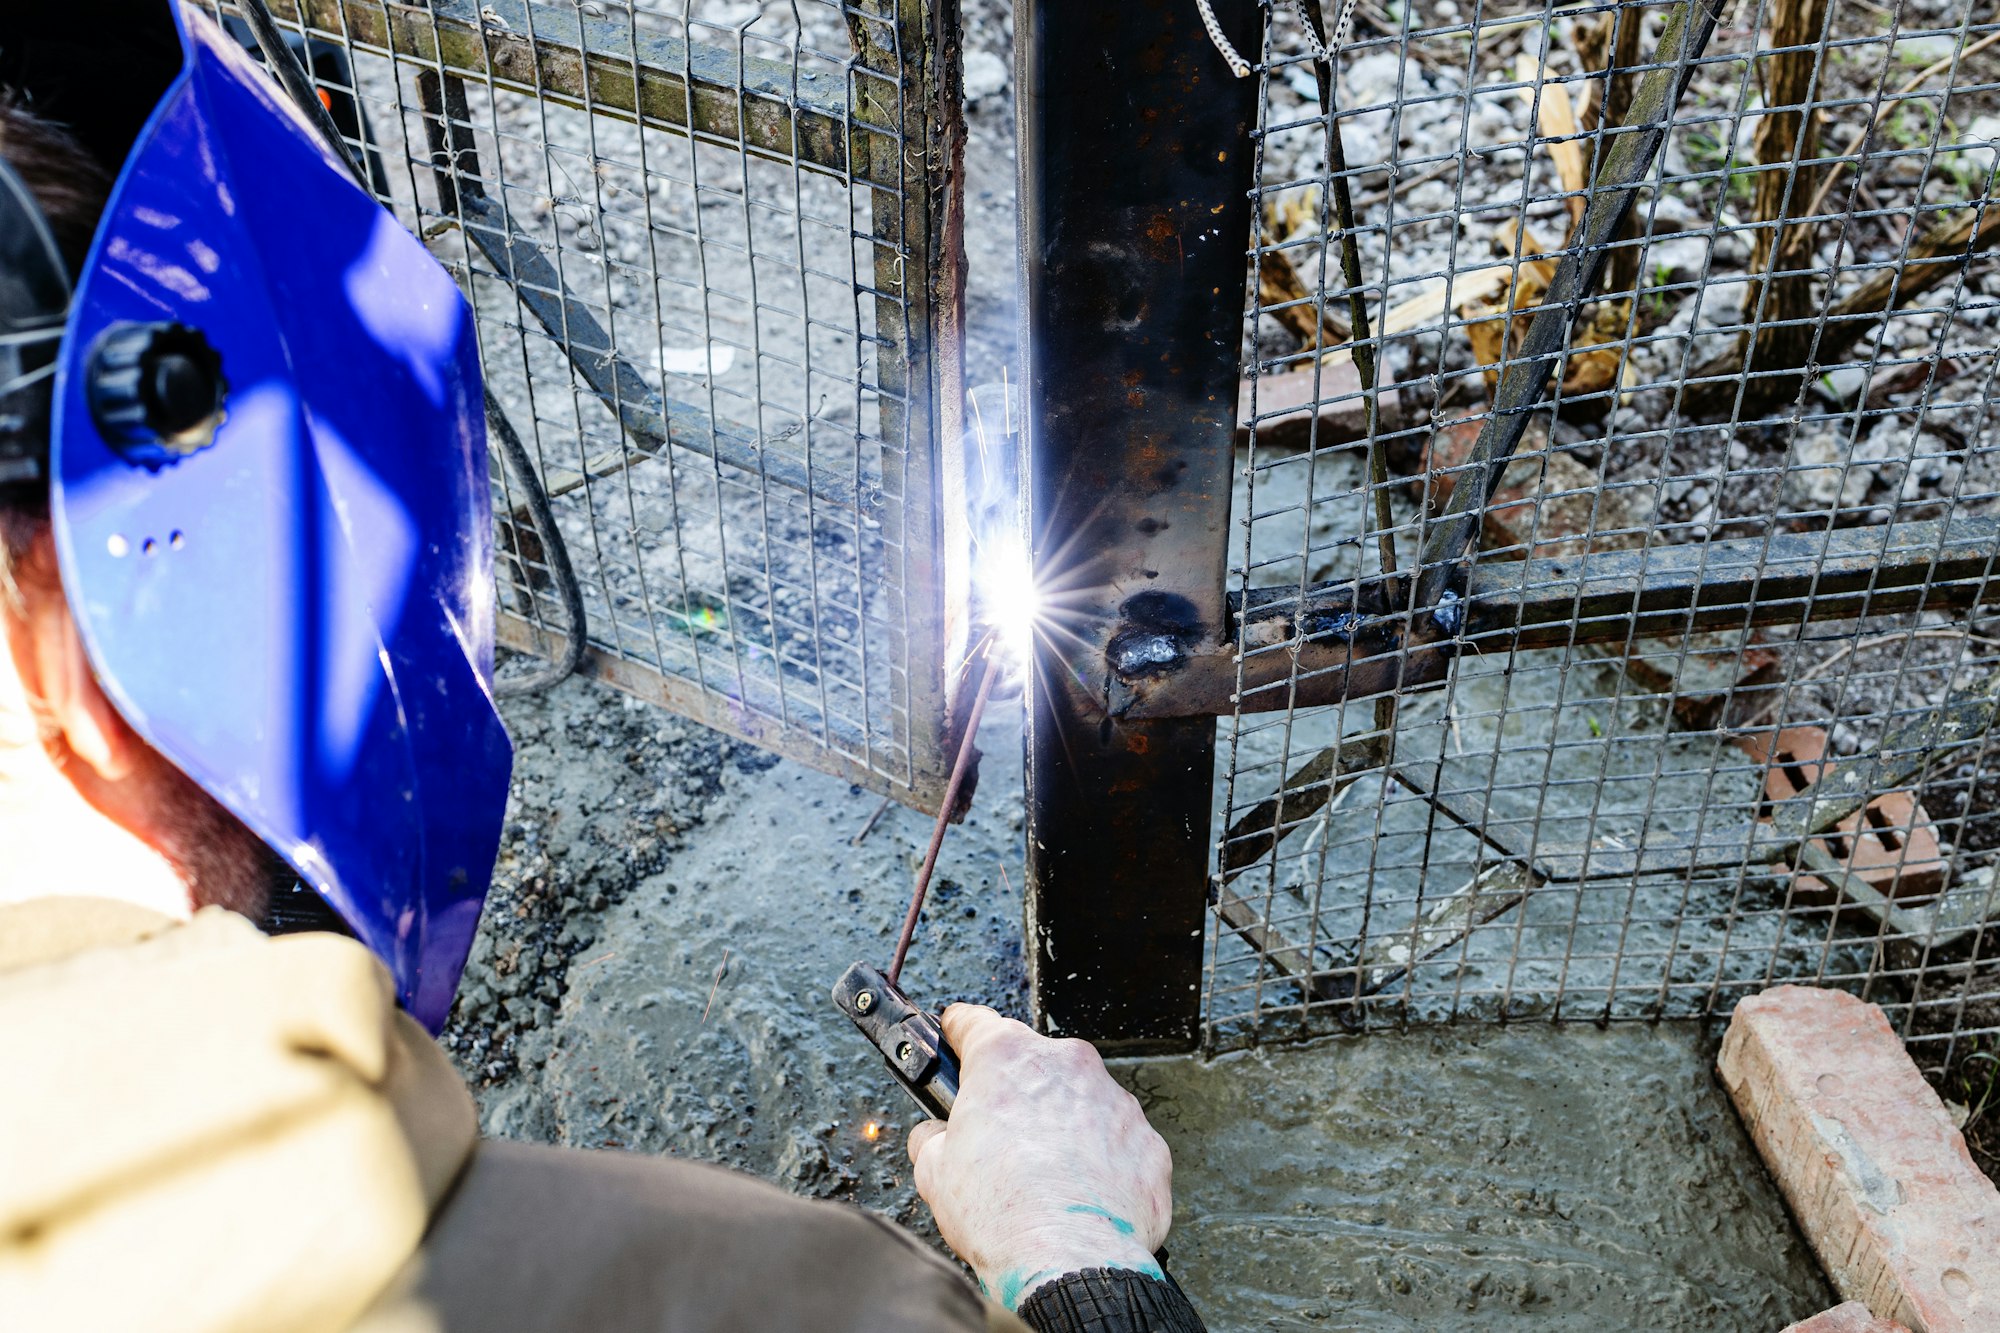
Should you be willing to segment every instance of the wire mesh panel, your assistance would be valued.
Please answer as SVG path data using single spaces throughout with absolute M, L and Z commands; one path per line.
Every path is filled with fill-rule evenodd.
M 575 569 L 590 647 L 583 669 L 688 715 L 920 806 L 938 801 L 948 723 L 943 670 L 936 440 L 956 437 L 958 273 L 955 211 L 948 221 L 958 101 L 951 7 L 919 0 L 642 2 L 278 0 L 280 23 L 303 14 L 316 76 L 337 121 L 368 151 L 374 187 L 458 276 L 476 314 L 494 432 L 511 431 L 525 444 L 552 505 L 562 553 L 549 549 L 520 478 L 495 458 L 502 643 L 531 655 L 555 656 L 570 636 L 560 555 Z
M 2000 1036 L 1994 893 L 1996 630 L 1985 617 L 2000 549 L 2000 428 L 1994 420 L 2000 273 L 1987 249 L 1999 235 L 2000 25 L 1962 0 L 1743 0 L 1572 5 L 1359 2 L 1329 80 L 1298 13 L 1279 6 L 1267 24 L 1232 562 L 1239 657 L 1222 763 L 1205 1027 L 1210 1044 L 1409 1020 L 1687 1016 L 1726 1012 L 1742 995 L 1783 980 L 1846 986 L 1884 1005 L 1926 1065 L 1959 1063 Z

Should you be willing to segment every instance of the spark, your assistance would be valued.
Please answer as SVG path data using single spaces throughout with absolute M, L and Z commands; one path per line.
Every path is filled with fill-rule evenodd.
M 864 1125 L 862 1132 L 865 1139 L 872 1143 L 878 1140 L 882 1131 L 882 1127 L 878 1122 L 870 1120 Z
M 1024 542 L 1012 534 L 982 542 L 974 575 L 981 607 L 996 639 L 995 647 L 1005 669 L 1023 675 L 1032 659 L 1035 638 L 1045 608 Z

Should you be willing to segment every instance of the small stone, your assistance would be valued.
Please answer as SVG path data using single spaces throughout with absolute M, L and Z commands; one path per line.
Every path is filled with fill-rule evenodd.
M 1866 388 L 1870 374 L 1865 366 L 1848 364 L 1835 367 L 1822 372 L 1816 386 L 1823 396 L 1839 404 L 1849 403 Z
M 1005 92 L 1011 83 L 1011 69 L 1005 60 L 993 52 L 980 50 L 967 53 L 964 58 L 963 75 L 963 88 L 965 100 L 970 103 L 997 96 Z
M 1955 36 L 1943 33 L 1931 35 L 1904 37 L 1895 42 L 1891 56 L 1896 62 L 1916 68 L 1921 68 L 1952 57 L 1958 44 Z

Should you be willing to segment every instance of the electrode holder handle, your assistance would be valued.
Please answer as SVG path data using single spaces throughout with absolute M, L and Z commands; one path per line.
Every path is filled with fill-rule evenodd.
M 858 961 L 846 970 L 831 991 L 834 1002 L 882 1054 L 895 1078 L 930 1117 L 941 1120 L 948 1119 L 959 1087 L 960 1073 L 957 1057 L 946 1042 L 938 1019 L 914 1004 L 878 970 Z

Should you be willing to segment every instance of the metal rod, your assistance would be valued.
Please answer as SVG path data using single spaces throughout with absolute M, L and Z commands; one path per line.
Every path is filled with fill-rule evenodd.
M 964 732 L 933 829 L 924 860 L 917 875 L 912 896 L 886 976 L 892 985 L 898 983 L 905 958 L 912 941 L 946 832 L 954 814 L 960 790 L 971 763 L 978 727 L 993 686 L 999 674 L 992 663 L 990 644 L 979 656 L 981 679 L 966 720 Z
M 1241 667 L 1226 657 L 1196 656 L 1174 674 L 1131 682 L 1124 715 L 1133 719 L 1258 712 L 1325 705 L 1441 680 L 1462 647 L 1484 652 L 1591 644 L 1623 645 L 1702 630 L 1819 623 L 1918 609 L 1941 610 L 2000 601 L 2000 581 L 1989 577 L 2000 534 L 2000 519 L 1961 513 L 1951 518 L 1529 559 L 1477 562 L 1464 586 L 1458 639 L 1439 641 L 1407 636 L 1398 608 L 1402 590 L 1392 579 L 1332 580 L 1299 595 L 1295 586 L 1230 594 L 1230 625 L 1245 647 Z
M 366 174 L 345 141 L 307 71 L 293 57 L 263 0 L 238 0 L 238 4 L 272 73 L 278 78 L 302 115 L 310 120 L 328 147 L 348 169 L 364 190 L 369 188 Z

